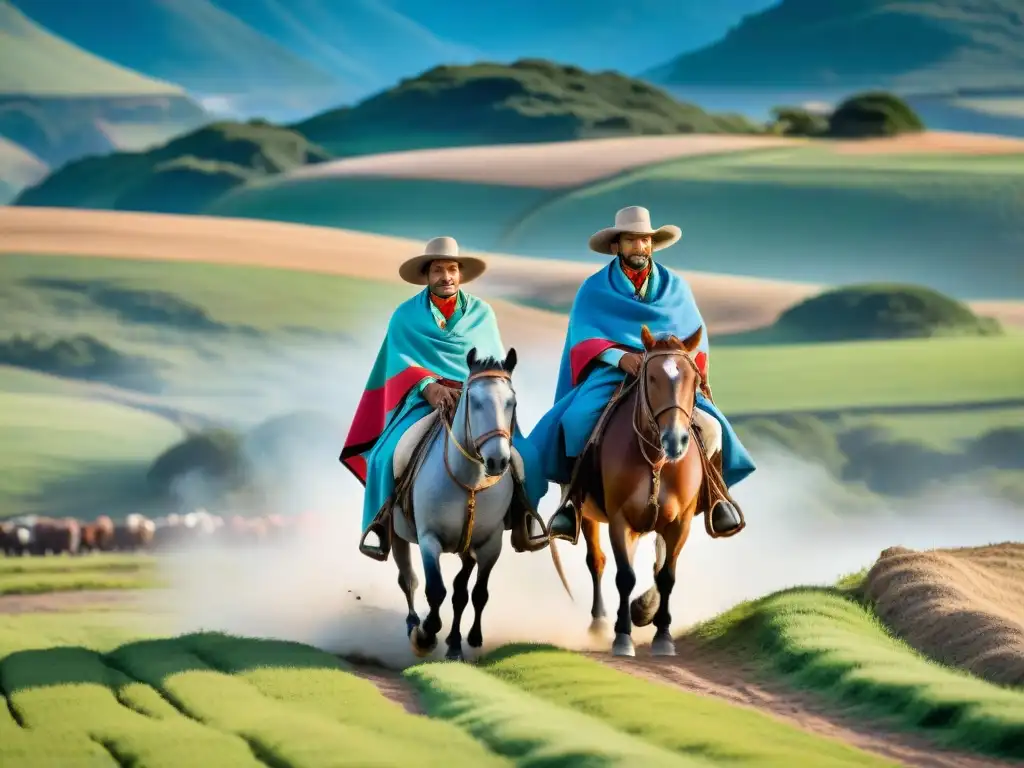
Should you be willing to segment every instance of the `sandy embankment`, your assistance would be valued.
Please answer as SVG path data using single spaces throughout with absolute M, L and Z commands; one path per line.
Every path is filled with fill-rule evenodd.
M 1024 543 L 1005 543 L 975 548 L 915 551 L 897 547 L 886 550 L 868 573 L 863 589 L 866 596 L 874 603 L 877 614 L 894 632 L 924 654 L 945 664 L 961 668 L 996 684 L 1024 686 Z

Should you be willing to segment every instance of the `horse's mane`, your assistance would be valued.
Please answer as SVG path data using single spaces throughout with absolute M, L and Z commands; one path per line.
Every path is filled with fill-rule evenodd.
M 496 370 L 505 371 L 504 360 L 493 357 L 478 358 L 470 367 L 469 371 L 471 375 L 477 373 Z
M 683 341 L 673 334 L 667 333 L 655 334 L 655 342 L 650 351 L 665 351 L 676 350 L 685 351 L 685 346 Z

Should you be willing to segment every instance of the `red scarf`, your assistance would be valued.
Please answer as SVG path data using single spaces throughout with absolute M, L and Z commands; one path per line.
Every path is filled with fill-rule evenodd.
M 454 313 L 457 307 L 458 293 L 454 294 L 450 297 L 446 298 L 439 297 L 430 292 L 430 298 L 433 303 L 439 310 L 446 320 L 450 320 Z
M 630 268 L 624 263 L 620 261 L 620 266 L 626 276 L 634 286 L 637 292 L 640 291 L 650 272 L 651 263 L 650 260 L 642 270 L 635 270 Z

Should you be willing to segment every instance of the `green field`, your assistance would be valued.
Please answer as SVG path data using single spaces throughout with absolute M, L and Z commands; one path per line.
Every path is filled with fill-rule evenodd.
M 25 595 L 88 590 L 147 589 L 162 585 L 157 569 L 157 563 L 152 556 L 119 554 L 98 554 L 75 558 L 69 557 L 0 557 L 0 595 Z
M 656 223 L 675 223 L 683 229 L 683 241 L 661 256 L 668 264 L 688 269 L 832 284 L 883 280 L 924 284 L 960 298 L 1018 298 L 1024 290 L 1015 247 L 1024 235 L 1024 156 L 916 155 L 841 155 L 825 144 L 689 157 L 643 168 L 569 190 L 394 179 L 281 179 L 234 191 L 214 204 L 211 213 L 327 225 L 423 239 L 441 230 L 453 232 L 469 248 L 552 258 L 592 258 L 585 246 L 590 233 L 609 225 L 618 207 L 641 204 L 649 208 Z

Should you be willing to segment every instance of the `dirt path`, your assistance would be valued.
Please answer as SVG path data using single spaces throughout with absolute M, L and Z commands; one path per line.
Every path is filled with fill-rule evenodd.
M 1024 766 L 1024 762 L 994 759 L 943 750 L 921 737 L 896 730 L 882 722 L 873 722 L 840 714 L 814 694 L 796 691 L 781 684 L 768 684 L 757 677 L 752 666 L 740 659 L 710 652 L 686 640 L 678 640 L 675 658 L 652 658 L 647 647 L 638 647 L 636 659 L 616 658 L 604 653 L 585 654 L 621 671 L 688 691 L 724 700 L 731 704 L 758 710 L 812 733 L 841 741 L 905 765 L 923 768 L 979 768 L 993 766 Z
M 144 597 L 151 598 L 153 591 L 127 590 L 78 590 L 76 591 L 50 592 L 39 594 L 24 594 L 0 595 L 0 615 L 9 614 L 71 612 L 106 607 L 127 609 L 136 607 Z

